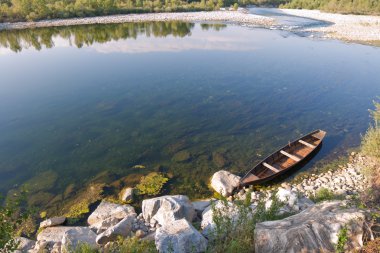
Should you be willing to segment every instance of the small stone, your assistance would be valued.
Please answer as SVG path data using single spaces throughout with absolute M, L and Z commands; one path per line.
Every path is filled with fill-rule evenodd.
M 136 231 L 135 236 L 140 239 L 144 237 L 146 234 L 147 233 L 140 229 Z
M 55 217 L 48 219 L 43 221 L 43 222 L 40 223 L 40 228 L 45 228 L 59 225 L 63 224 L 66 220 L 66 217 Z

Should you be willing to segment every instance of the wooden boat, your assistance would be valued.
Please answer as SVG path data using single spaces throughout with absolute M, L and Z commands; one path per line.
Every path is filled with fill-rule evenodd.
M 240 186 L 255 184 L 259 184 L 270 180 L 290 170 L 299 164 L 315 151 L 322 143 L 322 141 L 326 134 L 326 132 L 321 130 L 316 130 L 290 143 L 276 152 L 266 158 L 258 164 L 245 175 L 241 180 Z

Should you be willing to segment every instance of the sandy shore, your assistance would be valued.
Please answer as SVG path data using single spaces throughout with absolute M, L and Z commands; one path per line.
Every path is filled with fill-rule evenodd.
M 326 37 L 331 38 L 349 41 L 364 42 L 373 42 L 380 41 L 380 16 L 349 15 L 335 14 L 330 13 L 326 13 L 316 10 L 307 10 L 285 9 L 281 9 L 282 12 L 287 14 L 292 15 L 320 20 L 330 22 L 331 24 L 326 26 L 316 27 L 310 27 L 303 29 L 306 31 L 316 32 L 320 32 L 324 33 Z
M 214 11 L 212 12 L 199 12 L 177 13 L 157 13 L 139 14 L 117 15 L 85 18 L 63 19 L 50 20 L 33 22 L 4 23 L 0 24 L 0 30 L 24 29 L 28 28 L 43 27 L 70 26 L 74 25 L 95 24 L 124 23 L 127 22 L 140 22 L 163 21 L 186 21 L 190 22 L 205 21 L 214 21 L 229 22 L 253 25 L 264 27 L 268 27 L 274 23 L 274 20 L 271 18 L 257 15 L 249 14 L 239 11 Z

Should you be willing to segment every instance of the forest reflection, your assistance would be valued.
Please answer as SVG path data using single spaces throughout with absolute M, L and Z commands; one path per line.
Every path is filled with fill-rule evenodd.
M 166 36 L 181 37 L 190 36 L 195 24 L 177 21 L 169 22 L 146 22 L 134 23 L 112 24 L 86 25 L 59 27 L 39 28 L 18 30 L 6 31 L 0 31 L 0 47 L 8 48 L 14 52 L 21 52 L 23 49 L 32 48 L 39 50 L 43 48 L 53 48 L 55 45 L 54 38 L 59 37 L 68 41 L 70 45 L 80 48 L 84 46 L 89 46 L 95 43 L 106 43 L 106 42 L 130 39 L 135 39 L 141 35 L 148 37 L 152 36 L 157 37 L 168 37 Z M 219 31 L 225 28 L 225 24 L 206 24 L 201 24 L 202 30 L 211 30 Z

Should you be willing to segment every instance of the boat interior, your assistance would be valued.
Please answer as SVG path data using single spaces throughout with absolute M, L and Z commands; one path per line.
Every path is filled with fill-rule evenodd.
M 290 143 L 277 152 L 267 158 L 252 170 L 251 170 L 249 174 L 244 177 L 243 183 L 247 183 L 252 182 L 259 180 L 264 179 L 278 173 L 291 167 L 296 164 L 302 160 L 307 156 L 315 149 L 316 149 L 321 142 L 325 134 L 325 131 L 318 130 L 294 142 Z

